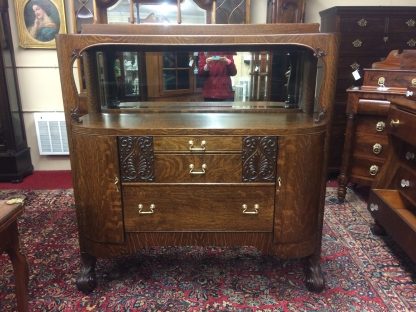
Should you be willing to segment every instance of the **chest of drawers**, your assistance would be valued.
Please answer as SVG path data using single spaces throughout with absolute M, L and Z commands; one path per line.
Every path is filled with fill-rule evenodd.
M 342 153 L 346 128 L 345 114 L 348 98 L 347 89 L 354 86 L 361 86 L 363 79 L 355 80 L 351 72 L 358 70 L 362 76 L 364 68 L 370 68 L 373 63 L 385 58 L 391 50 L 416 49 L 416 7 L 374 6 L 338 6 L 320 12 L 321 20 L 321 30 L 325 32 L 334 32 L 339 33 L 341 41 L 340 46 L 334 108 L 334 117 L 331 129 L 331 148 L 329 164 L 331 172 L 338 172 L 342 162 Z
M 375 180 L 368 202 L 368 208 L 374 218 L 375 222 L 373 229 L 373 233 L 380 234 L 387 232 L 399 244 L 412 260 L 416 262 L 416 251 L 413 244 L 416 240 L 416 194 L 415 190 L 416 182 L 416 140 L 414 134 L 416 130 L 416 102 L 408 99 L 398 99 L 393 102 L 388 114 L 388 133 L 391 146 L 386 163 L 381 172 L 379 177 Z

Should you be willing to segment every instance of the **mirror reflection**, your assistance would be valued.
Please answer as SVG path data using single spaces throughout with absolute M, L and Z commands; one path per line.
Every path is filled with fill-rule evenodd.
M 204 51 L 193 49 L 192 51 L 181 49 L 161 51 L 147 51 L 128 46 L 120 47 L 106 46 L 94 47 L 85 52 L 93 58 L 87 64 L 96 64 L 85 71 L 93 71 L 93 76 L 99 77 L 97 85 L 89 89 L 98 90 L 98 98 L 102 108 L 140 108 L 145 102 L 148 107 L 151 102 L 217 102 L 222 101 L 235 103 L 262 102 L 273 102 L 275 106 L 300 109 L 312 113 L 314 109 L 316 80 L 318 68 L 316 58 L 311 50 L 301 46 L 284 45 L 270 50 L 250 51 L 231 51 L 226 48 Z

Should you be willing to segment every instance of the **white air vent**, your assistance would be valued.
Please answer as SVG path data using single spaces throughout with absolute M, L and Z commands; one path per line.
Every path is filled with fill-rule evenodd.
M 65 119 L 63 111 L 58 113 L 52 112 L 54 113 L 35 113 L 34 116 L 35 119 L 36 131 L 40 155 L 68 155 L 69 153 L 67 136 Z

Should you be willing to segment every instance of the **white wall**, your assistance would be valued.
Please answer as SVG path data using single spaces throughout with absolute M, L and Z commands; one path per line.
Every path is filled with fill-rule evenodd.
M 26 132 L 28 140 L 28 144 L 31 149 L 32 160 L 35 170 L 65 170 L 70 169 L 69 159 L 65 156 L 40 156 L 37 144 L 33 114 L 34 112 L 55 111 L 63 111 L 63 107 L 57 57 L 55 50 L 32 49 L 24 49 L 19 47 L 13 0 L 8 0 L 14 46 L 15 50 L 17 71 L 25 122 Z M 307 0 L 305 22 L 320 22 L 319 11 L 335 6 L 357 6 L 361 5 L 388 6 L 412 6 L 416 5 L 416 0 L 369 0 L 365 1 L 361 0 Z M 251 0 L 252 13 L 251 18 L 252 23 L 265 23 L 266 19 L 267 5 L 267 0 Z M 72 29 L 71 25 L 72 23 L 70 14 L 67 14 L 67 29 Z M 66 8 L 67 13 L 69 12 L 70 0 L 65 0 Z

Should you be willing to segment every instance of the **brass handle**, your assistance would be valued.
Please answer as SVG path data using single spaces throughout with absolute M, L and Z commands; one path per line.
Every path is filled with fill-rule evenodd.
M 358 26 L 362 27 L 366 27 L 368 22 L 366 19 L 363 18 L 357 21 Z
M 415 94 L 414 93 L 413 91 L 406 91 L 406 97 L 411 97 Z
M 260 207 L 259 204 L 254 204 L 253 210 L 249 210 L 248 212 L 248 206 L 247 204 L 243 204 L 242 206 L 243 210 L 242 212 L 243 214 L 247 214 L 254 215 L 259 213 L 259 211 L 258 211 Z
M 353 47 L 357 48 L 361 47 L 363 43 L 360 39 L 357 39 L 352 42 Z
M 416 20 L 414 19 L 410 19 L 406 21 L 405 24 L 409 27 L 415 27 L 416 25 Z
M 189 174 L 194 175 L 204 175 L 206 172 L 207 165 L 204 163 L 203 165 L 202 163 L 201 170 L 199 171 L 194 171 L 194 166 L 195 168 L 194 164 L 190 164 L 189 167 L 190 169 Z
M 378 80 L 378 84 L 380 87 L 384 87 L 385 85 L 385 77 L 379 77 Z
M 382 151 L 382 145 L 378 143 L 376 143 L 374 144 L 372 149 L 374 154 L 379 155 Z
M 142 204 L 138 204 L 138 209 L 139 209 L 138 213 L 141 214 L 152 214 L 154 213 L 155 205 L 156 204 L 150 204 L 149 208 L 148 210 L 144 210 L 144 205 Z
M 411 81 L 411 85 L 416 87 L 416 78 L 413 78 Z
M 192 151 L 205 151 L 206 149 L 206 141 L 204 140 L 201 141 L 200 146 L 201 147 L 194 147 L 194 142 L 193 140 L 189 140 L 189 150 Z
M 119 178 L 116 176 L 114 179 L 114 184 L 116 188 L 116 191 L 119 192 L 120 192 L 119 185 Z
M 386 124 L 384 123 L 386 122 L 381 121 L 377 122 L 376 127 L 376 131 L 378 132 L 382 132 L 385 128 Z
M 398 119 L 392 119 L 390 122 L 390 126 L 393 127 L 398 127 L 400 124 L 400 120 Z
M 378 171 L 379 171 L 379 167 L 376 165 L 371 165 L 369 169 L 369 170 L 370 175 L 374 176 L 377 175 Z
M 379 209 L 378 205 L 373 203 L 372 202 L 369 206 L 370 211 L 378 211 Z
M 411 39 L 406 42 L 408 46 L 413 48 L 414 47 L 416 46 L 416 40 L 413 38 Z

